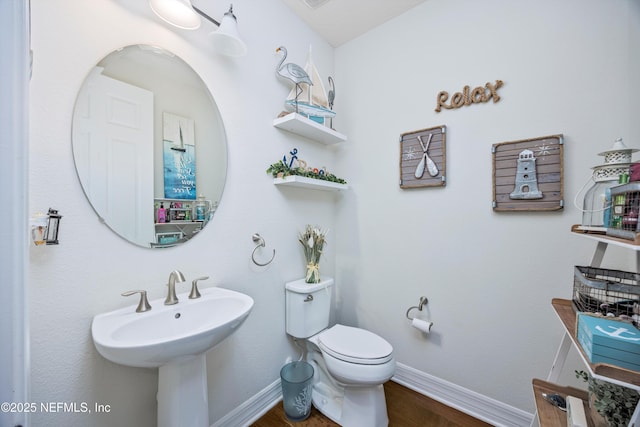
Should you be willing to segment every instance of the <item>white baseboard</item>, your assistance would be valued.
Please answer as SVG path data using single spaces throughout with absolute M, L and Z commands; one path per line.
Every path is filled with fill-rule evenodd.
M 210 426 L 212 427 L 245 427 L 252 424 L 282 400 L 281 382 L 279 378 L 278 379 L 222 418 Z
M 467 414 L 497 427 L 530 427 L 534 415 L 491 398 L 443 380 L 405 365 L 398 362 L 395 375 L 392 380 L 404 386 Z M 280 378 L 216 422 L 210 427 L 247 427 L 257 420 L 282 400 L 282 396 Z
M 433 376 L 405 365 L 398 362 L 395 375 L 392 380 L 404 386 L 485 422 L 498 427 L 530 427 L 534 415 L 491 398 Z

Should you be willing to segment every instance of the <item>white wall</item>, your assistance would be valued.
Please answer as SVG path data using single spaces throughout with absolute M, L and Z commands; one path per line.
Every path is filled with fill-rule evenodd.
M 640 5 L 638 1 L 573 0 L 528 2 L 503 0 L 431 0 L 336 50 L 337 123 L 350 138 L 337 157 L 354 187 L 340 205 L 338 233 L 350 238 L 340 239 L 337 251 L 337 283 L 341 284 L 339 310 L 343 323 L 360 325 L 387 338 L 393 344 L 398 362 L 533 413 L 531 377 L 546 378 L 563 330 L 549 304 L 552 297 L 571 297 L 573 266 L 589 264 L 595 244 L 569 234 L 571 224 L 579 223 L 582 215 L 573 205 L 573 197 L 602 158 L 596 154 L 609 148 L 617 137 L 623 137 L 629 146 L 640 147 L 637 101 L 640 92 L 639 53 Z M 560 133 L 565 135 L 565 209 L 543 213 L 493 213 L 491 144 Z M 398 186 L 399 134 L 440 125 L 447 125 L 447 185 L 443 188 L 403 190 Z M 467 85 L 476 86 L 502 79 L 501 102 L 475 105 L 436 113 L 436 94 L 446 89 L 451 95 Z M 436 324 L 427 339 L 410 327 L 404 313 L 424 295 L 430 299 L 426 314 Z M 633 258 L 629 251 L 609 251 L 604 265 L 630 267 Z M 571 363 L 565 370 L 568 381 L 579 364 Z
M 212 278 L 201 286 L 218 285 L 250 294 L 256 302 L 253 311 L 241 330 L 208 355 L 210 422 L 216 421 L 274 381 L 287 357 L 297 354 L 284 333 L 284 282 L 302 277 L 304 266 L 297 234 L 308 223 L 335 229 L 334 196 L 320 191 L 313 194 L 276 188 L 264 170 L 295 146 L 310 164 L 331 165 L 332 151 L 314 143 L 297 139 L 271 126 L 283 106 L 291 85 L 275 76 L 275 67 L 280 58 L 274 51 L 281 43 L 289 49 L 291 61 L 304 64 L 310 43 L 320 72 L 326 75 L 333 70 L 333 49 L 303 25 L 280 1 L 234 1 L 234 10 L 249 51 L 246 57 L 233 59 L 216 55 L 209 46 L 206 35 L 215 28 L 205 22 L 200 30 L 192 32 L 171 29 L 154 16 L 144 1 L 93 0 L 89 2 L 69 0 L 33 0 L 32 9 L 34 64 L 30 104 L 30 211 L 45 210 L 51 205 L 61 211 L 60 246 L 30 249 L 30 314 L 32 333 L 32 402 L 86 402 L 112 405 L 108 415 L 63 413 L 33 415 L 33 425 L 102 426 L 130 425 L 155 426 L 157 370 L 127 368 L 107 361 L 96 352 L 89 332 L 93 315 L 135 303 L 119 294 L 130 289 L 148 289 L 151 299 L 164 296 L 168 276 L 172 269 L 180 269 L 189 280 L 206 274 Z M 192 66 L 209 87 L 224 119 L 229 147 L 229 169 L 225 191 L 213 222 L 196 238 L 180 248 L 158 251 L 145 250 L 127 243 L 101 224 L 84 196 L 74 168 L 71 147 L 71 120 L 76 94 L 89 70 L 103 57 L 116 48 L 136 43 L 156 44 L 175 53 Z M 249 260 L 254 246 L 251 235 L 259 231 L 268 245 L 259 255 L 267 257 L 275 247 L 278 256 L 269 268 L 258 269 Z M 321 268 L 327 274 L 334 274 L 335 235 L 332 236 Z M 229 4 L 202 1 L 199 7 L 220 19 Z M 189 284 L 178 285 L 179 292 L 188 291 Z

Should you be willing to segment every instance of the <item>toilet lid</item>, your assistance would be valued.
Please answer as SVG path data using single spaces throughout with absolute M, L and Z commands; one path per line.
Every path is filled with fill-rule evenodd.
M 341 325 L 336 325 L 331 328 L 321 333 L 318 337 L 319 346 L 321 350 L 336 358 L 348 362 L 360 364 L 382 364 L 388 362 L 392 357 L 393 348 L 388 342 L 379 336 L 369 331 L 363 329 Z

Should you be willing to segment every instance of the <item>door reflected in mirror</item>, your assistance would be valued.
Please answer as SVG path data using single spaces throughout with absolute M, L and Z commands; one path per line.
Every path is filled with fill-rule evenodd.
M 77 173 L 86 196 L 99 217 L 116 233 L 130 242 L 142 247 L 161 248 L 182 244 L 197 235 L 213 218 L 223 192 L 227 168 L 227 146 L 224 126 L 218 109 L 207 87 L 195 71 L 179 57 L 161 48 L 145 45 L 132 45 L 114 51 L 98 63 L 87 76 L 79 92 L 74 109 L 72 128 L 72 147 Z

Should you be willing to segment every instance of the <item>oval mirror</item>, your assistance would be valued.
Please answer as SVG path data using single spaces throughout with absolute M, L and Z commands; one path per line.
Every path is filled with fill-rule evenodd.
M 72 147 L 76 170 L 84 192 L 96 213 L 114 232 L 130 242 L 143 247 L 158 248 L 173 246 L 186 242 L 200 232 L 213 218 L 224 188 L 227 166 L 226 138 L 222 119 L 208 88 L 194 70 L 177 56 L 161 48 L 145 45 L 132 45 L 117 50 L 108 55 L 91 70 L 79 92 L 74 109 L 72 128 Z

